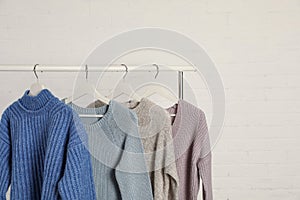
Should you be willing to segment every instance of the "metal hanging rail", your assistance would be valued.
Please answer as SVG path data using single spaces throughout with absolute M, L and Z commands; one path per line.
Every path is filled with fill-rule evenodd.
M 85 71 L 84 66 L 66 65 L 59 66 L 57 65 L 39 65 L 36 69 L 37 72 L 78 72 Z M 33 71 L 33 65 L 0 65 L 0 72 L 12 72 L 17 71 L 22 72 Z M 121 65 L 112 65 L 108 67 L 100 66 L 88 66 L 89 68 L 89 72 L 122 72 L 124 71 L 124 67 L 120 64 Z M 192 72 L 197 70 L 192 66 L 186 65 L 181 65 L 177 66 L 173 65 L 175 66 L 164 66 L 164 68 L 160 68 L 159 72 L 166 71 L 188 71 Z M 129 71 L 140 72 L 147 71 L 151 72 L 152 71 L 156 71 L 156 69 L 151 66 L 141 66 L 137 65 L 133 66 L 132 65 L 128 65 L 128 69 Z
M 32 72 L 34 68 L 35 73 L 38 72 L 85 72 L 86 70 L 87 69 L 82 66 L 68 65 L 57 66 L 59 65 L 51 65 L 53 66 L 47 65 L 40 65 L 36 64 L 35 66 L 29 65 L 0 65 L 0 72 L 15 72 L 13 71 L 22 72 L 27 72 L 31 71 Z M 186 72 L 197 72 L 196 68 L 190 65 L 168 65 L 167 67 L 161 68 L 160 67 L 159 72 L 164 71 L 177 71 L 178 73 L 178 97 L 179 99 L 183 99 L 183 73 Z M 110 65 L 109 67 L 93 66 L 88 66 L 88 71 L 91 72 L 124 72 L 124 64 L 119 64 L 121 65 Z M 133 65 L 126 67 L 126 71 L 143 72 L 147 71 L 150 72 L 155 71 L 158 69 L 153 69 L 153 66 L 140 66 L 138 65 L 132 66 Z

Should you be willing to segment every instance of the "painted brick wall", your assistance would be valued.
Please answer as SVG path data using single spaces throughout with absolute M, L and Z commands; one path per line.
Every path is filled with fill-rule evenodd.
M 294 0 L 190 0 L 155 0 L 151 1 L 124 0 L 120 1 L 80 0 L 46 1 L 30 0 L 26 1 L 8 0 L 0 0 L 0 64 L 80 64 L 87 55 L 95 46 L 114 34 L 139 27 L 152 26 L 171 29 L 185 34 L 203 46 L 216 64 L 225 85 L 227 106 L 225 123 L 222 136 L 213 152 L 213 169 L 214 195 L 216 200 L 282 200 L 300 200 L 300 194 L 300 134 L 300 80 L 300 0 Z M 24 92 L 33 81 L 33 74 L 0 72 L 0 103 L 1 111 Z M 61 97 L 71 93 L 75 74 L 44 74 L 40 77 L 54 93 Z M 193 79 L 193 74 L 186 74 L 185 78 L 192 83 L 201 107 L 206 111 L 208 118 L 211 118 L 210 101 L 206 88 Z M 139 57 L 139 62 L 143 63 L 143 57 Z

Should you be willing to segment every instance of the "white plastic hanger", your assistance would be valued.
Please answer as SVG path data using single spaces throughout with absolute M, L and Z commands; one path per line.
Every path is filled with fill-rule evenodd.
M 171 102 L 178 102 L 178 98 L 170 91 L 164 87 L 156 83 L 152 83 L 151 85 L 147 85 L 142 87 L 143 91 L 144 89 L 145 91 L 141 96 L 145 98 L 149 98 L 154 95 L 158 95 L 162 97 Z M 170 116 L 176 116 L 176 114 L 170 114 Z
M 64 99 L 65 103 L 67 103 L 67 104 L 79 99 L 87 95 L 88 95 L 92 96 L 98 100 L 99 100 L 106 104 L 109 104 L 109 99 L 98 92 L 94 85 L 90 84 L 88 80 L 88 68 L 86 64 L 85 68 L 86 74 L 86 81 L 82 83 L 77 87 L 76 88 L 76 93 L 69 97 Z M 91 114 L 93 115 L 85 114 L 81 114 L 78 116 L 83 117 L 96 117 L 100 118 L 104 116 L 103 115 Z
M 120 64 L 125 67 L 125 74 L 123 76 L 122 82 L 120 82 L 118 86 L 116 91 L 114 91 L 114 94 L 113 99 L 116 99 L 122 96 L 126 96 L 129 100 L 139 100 L 140 98 L 134 91 L 128 82 L 126 81 L 125 80 L 126 77 L 128 72 L 128 68 L 126 64 Z
M 172 102 L 176 102 L 177 103 L 179 99 L 178 100 L 177 96 L 167 89 L 161 85 L 157 83 L 153 83 L 142 87 L 141 89 L 145 90 L 145 91 L 141 96 L 145 98 L 148 98 L 154 95 L 158 95 Z M 155 76 L 155 80 L 156 79 L 159 73 L 159 68 L 157 64 L 153 64 L 153 66 L 155 66 L 157 70 L 157 72 Z M 176 116 L 176 114 L 170 114 L 170 116 Z
M 157 94 L 162 97 L 163 97 L 168 100 L 172 102 L 178 102 L 178 98 L 170 91 L 164 87 L 156 83 L 152 83 L 151 85 L 147 85 L 142 88 L 146 91 L 142 94 L 143 97 L 148 98 L 152 96 Z
M 35 75 L 36 79 L 36 82 L 31 85 L 29 92 L 29 96 L 35 96 L 39 94 L 43 89 L 45 89 L 44 85 L 39 82 L 39 79 L 36 71 L 36 67 L 40 64 L 35 64 L 37 65 L 34 65 L 33 71 Z

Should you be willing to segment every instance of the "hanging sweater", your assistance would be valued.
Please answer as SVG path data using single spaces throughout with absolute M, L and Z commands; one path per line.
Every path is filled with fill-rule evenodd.
M 139 132 L 141 136 L 145 151 L 147 154 L 147 164 L 152 184 L 154 196 L 154 200 L 178 200 L 178 184 L 179 180 L 176 167 L 174 149 L 172 140 L 171 125 L 171 120 L 169 114 L 164 109 L 145 98 L 142 98 L 140 102 L 136 102 L 132 101 L 129 104 L 129 108 L 136 112 L 138 118 L 139 128 Z
M 149 100 L 143 97 L 140 102 L 134 101 L 130 101 L 126 106 L 136 113 L 138 118 L 139 132 L 146 155 L 146 162 L 151 180 L 154 197 L 155 200 L 178 200 L 178 178 L 175 160 L 174 148 L 172 143 L 171 122 L 169 114 L 162 108 Z M 98 100 L 88 106 L 89 107 L 100 107 L 106 105 L 102 102 Z
M 179 200 L 197 200 L 197 196 L 200 188 L 200 178 L 202 179 L 203 187 L 203 200 L 213 200 L 212 191 L 211 159 L 210 144 L 208 130 L 204 112 L 191 104 L 183 100 L 179 100 L 179 102 L 167 110 L 171 113 L 176 114 L 175 118 L 173 122 L 172 131 L 174 142 L 175 155 L 177 159 L 176 164 L 179 177 Z
M 2 116 L 0 128 L 0 199 L 5 200 L 7 190 L 11 183 L 11 200 L 54 200 L 63 199 L 70 200 L 95 199 L 95 193 L 92 175 L 92 171 L 89 153 L 86 148 L 87 142 L 87 137 L 83 127 L 77 115 L 67 106 L 45 89 L 41 91 L 38 95 L 33 97 L 28 95 L 29 91 L 26 91 L 24 95 L 5 110 Z
M 141 141 L 138 135 L 137 118 L 135 114 L 120 104 L 112 100 L 109 104 L 98 108 L 82 108 L 72 103 L 68 104 L 79 114 L 99 114 L 104 116 L 102 118 L 90 117 L 82 117 L 81 119 L 89 136 L 89 145 L 92 158 L 93 171 L 96 190 L 98 200 L 153 200 L 153 196 L 152 192 L 150 179 L 146 167 L 144 153 Z

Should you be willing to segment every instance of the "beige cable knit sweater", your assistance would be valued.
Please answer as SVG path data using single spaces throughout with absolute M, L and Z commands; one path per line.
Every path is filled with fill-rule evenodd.
M 138 117 L 139 131 L 146 155 L 145 156 L 152 184 L 153 194 L 155 200 L 178 200 L 179 196 L 178 194 L 179 190 L 179 178 L 177 172 L 172 136 L 172 130 L 171 121 L 169 113 L 159 106 L 144 97 L 140 102 L 132 101 L 126 105 L 135 112 Z M 97 101 L 89 105 L 89 107 L 98 107 L 103 105 L 102 101 Z

